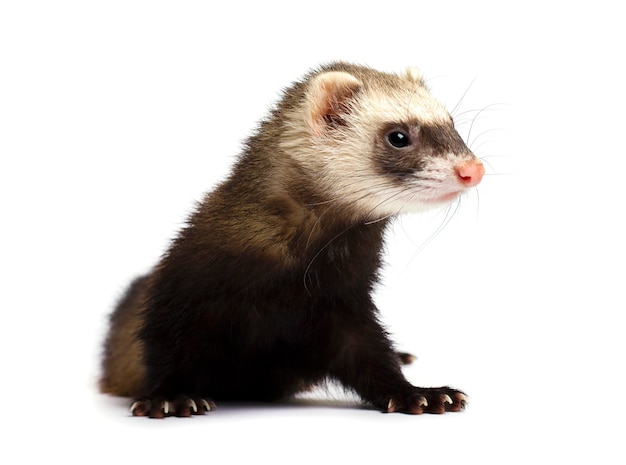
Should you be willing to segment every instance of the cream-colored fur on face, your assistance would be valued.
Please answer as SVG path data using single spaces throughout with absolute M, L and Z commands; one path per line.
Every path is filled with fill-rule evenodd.
M 427 160 L 425 168 L 414 182 L 401 186 L 376 171 L 374 152 L 376 138 L 381 136 L 381 130 L 391 124 L 453 124 L 449 113 L 430 93 L 425 86 L 422 74 L 415 68 L 409 68 L 404 75 L 391 75 L 366 68 L 359 70 L 359 76 L 343 71 L 328 71 L 314 76 L 307 85 L 305 104 L 286 115 L 288 120 L 281 147 L 307 169 L 332 196 L 333 201 L 349 204 L 355 213 L 367 219 L 374 219 L 407 211 L 418 211 L 448 202 L 454 198 L 454 192 L 459 193 L 465 189 L 457 180 L 455 166 L 476 157 L 468 150 L 463 153 L 452 153 Z M 329 128 L 326 119 L 329 114 L 343 119 L 346 123 Z

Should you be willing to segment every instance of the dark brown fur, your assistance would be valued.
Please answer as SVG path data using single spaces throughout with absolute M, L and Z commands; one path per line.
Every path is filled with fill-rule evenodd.
M 399 365 L 412 359 L 408 354 L 397 354 L 380 322 L 370 293 L 377 280 L 387 220 L 366 224 L 368 217 L 333 199 L 333 195 L 320 187 L 315 175 L 276 147 L 283 131 L 284 115 L 296 109 L 306 90 L 307 79 L 287 90 L 284 98 L 251 139 L 229 178 L 205 198 L 151 274 L 135 281 L 111 317 L 111 329 L 105 345 L 101 391 L 135 398 L 133 414 L 160 417 L 169 414 L 201 413 L 213 404 L 202 399 L 268 401 L 285 398 L 331 377 L 381 410 L 413 413 L 457 411 L 464 407 L 465 395 L 450 388 L 431 389 L 414 387 L 404 378 Z M 334 131 L 348 107 L 331 102 L 323 119 L 327 131 Z M 368 70 L 341 64 L 324 69 L 347 70 L 372 80 Z M 420 161 L 400 167 L 402 171 L 419 169 Z M 338 100 L 359 98 L 349 91 Z

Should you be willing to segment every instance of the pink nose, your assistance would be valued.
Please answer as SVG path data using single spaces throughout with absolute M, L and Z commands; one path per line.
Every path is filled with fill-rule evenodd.
M 483 164 L 479 161 L 470 161 L 456 167 L 456 171 L 459 181 L 466 187 L 472 187 L 478 185 L 482 179 L 485 172 Z

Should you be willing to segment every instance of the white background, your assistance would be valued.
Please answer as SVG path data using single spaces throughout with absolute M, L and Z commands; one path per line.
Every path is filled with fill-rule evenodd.
M 618 2 L 499 2 L 481 1 L 293 2 L 81 1 L 33 2 L 25 0 L 0 3 L 0 343 L 3 455 L 13 463 L 173 463 L 444 463 L 624 463 L 624 352 L 624 267 L 625 86 L 623 14 Z M 320 394 L 321 401 L 277 406 L 225 406 L 205 418 L 153 420 L 128 417 L 126 401 L 101 395 L 96 390 L 100 346 L 109 312 L 131 278 L 149 269 L 202 194 L 223 178 L 247 136 L 283 87 L 315 65 L 340 58 L 395 72 L 415 64 L 423 69 L 434 94 L 452 109 L 472 84 L 457 113 L 490 107 L 460 131 L 488 165 L 488 173 L 477 192 L 468 195 L 446 228 L 422 248 L 446 217 L 440 212 L 403 218 L 389 237 L 388 266 L 378 296 L 383 318 L 400 347 L 420 357 L 405 373 L 415 384 L 451 384 L 467 391 L 472 401 L 465 413 L 415 417 L 357 408 L 339 393 Z

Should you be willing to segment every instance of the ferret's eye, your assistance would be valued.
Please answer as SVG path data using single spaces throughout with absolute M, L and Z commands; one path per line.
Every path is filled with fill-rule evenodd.
M 410 139 L 408 135 L 402 132 L 398 131 L 393 131 L 387 135 L 387 140 L 392 146 L 396 148 L 400 148 L 407 147 L 410 143 Z

